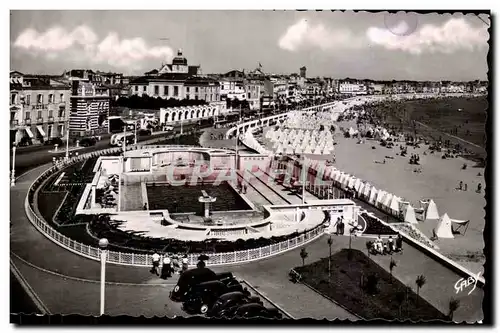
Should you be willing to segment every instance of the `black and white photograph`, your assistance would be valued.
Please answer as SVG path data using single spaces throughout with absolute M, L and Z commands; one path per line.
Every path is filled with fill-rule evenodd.
M 361 322 L 380 319 L 395 327 L 400 323 L 479 324 L 492 321 L 484 308 L 491 289 L 492 252 L 486 250 L 492 244 L 492 159 L 493 105 L 491 81 L 492 17 L 490 10 L 475 11 L 299 10 L 114 10 L 10 10 L 9 87 L 9 170 L 5 169 L 5 209 L 9 209 L 10 321 L 22 325 L 19 314 L 55 315 L 157 317 L 223 321 L 292 322 L 301 319 Z

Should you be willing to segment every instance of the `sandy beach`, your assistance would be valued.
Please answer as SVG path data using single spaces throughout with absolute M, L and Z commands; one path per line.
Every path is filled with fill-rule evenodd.
M 453 219 L 466 220 L 471 221 L 465 235 L 455 235 L 455 239 L 440 239 L 434 242 L 439 246 L 440 252 L 474 272 L 483 271 L 484 257 L 482 252 L 484 247 L 483 232 L 485 221 L 485 211 L 486 201 L 484 197 L 484 190 L 486 186 L 484 176 L 484 168 L 475 168 L 473 162 L 460 158 L 455 158 L 443 160 L 440 153 L 423 155 L 424 151 L 429 152 L 428 146 L 423 145 L 419 148 L 408 147 L 408 154 L 405 158 L 395 154 L 400 151 L 397 143 L 393 149 L 382 147 L 378 141 L 368 140 L 363 144 L 357 144 L 358 139 L 344 138 L 342 134 L 337 133 L 334 140 L 338 143 L 335 147 L 336 161 L 336 167 L 372 184 L 378 189 L 382 189 L 403 197 L 415 207 L 420 207 L 419 200 L 426 198 L 431 198 L 436 202 L 440 216 L 446 213 Z M 432 237 L 432 230 L 437 224 L 437 220 L 430 220 L 418 223 L 418 228 L 428 236 Z M 409 156 L 414 153 L 420 154 L 421 173 L 412 172 L 417 166 L 409 165 Z M 339 126 L 356 128 L 354 120 L 350 122 L 339 122 Z M 460 191 L 456 189 L 460 181 L 468 185 L 467 191 Z M 386 164 L 374 163 L 383 160 L 385 156 L 391 156 L 395 159 L 386 159 Z M 482 184 L 483 190 L 481 194 L 476 193 L 478 183 Z M 467 170 L 461 170 L 464 163 L 468 165 Z

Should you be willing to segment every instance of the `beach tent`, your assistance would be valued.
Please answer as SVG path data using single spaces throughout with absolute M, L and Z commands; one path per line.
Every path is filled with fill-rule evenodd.
M 348 188 L 354 188 L 355 182 L 356 184 L 356 180 L 357 178 L 353 176 L 349 179 L 348 184 Z
M 435 230 L 435 235 L 439 238 L 454 238 L 454 236 L 452 230 L 452 224 L 451 220 L 447 214 L 446 212 L 439 220 L 437 224 L 437 226 Z
M 372 187 L 369 183 L 366 183 L 364 187 L 363 197 L 367 200 L 368 200 L 370 196 L 370 192 Z
M 383 203 L 383 199 L 386 193 L 385 191 L 381 190 L 379 190 L 377 194 L 376 201 L 375 205 L 378 207 L 380 207 Z
M 356 190 L 356 187 L 355 187 L 357 194 L 358 197 L 361 197 L 363 195 L 365 183 L 361 182 L 360 183 L 360 184 Z
M 456 234 L 465 235 L 466 231 L 467 231 L 470 220 L 462 220 L 450 219 L 452 223 L 452 230 L 453 234 Z M 453 227 L 455 224 L 457 228 L 453 229 Z M 460 230 L 463 230 L 463 233 L 460 232 Z
M 321 155 L 322 151 L 321 152 L 321 148 L 320 146 L 316 146 L 316 148 L 314 150 L 314 154 L 317 155 Z
M 348 174 L 344 177 L 342 184 L 343 186 L 347 188 L 349 186 L 349 182 L 352 176 Z
M 354 189 L 357 191 L 355 192 L 359 192 L 360 188 L 361 184 L 362 186 L 362 182 L 359 178 L 357 179 L 356 180 L 354 184 Z
M 410 205 L 409 204 L 406 208 L 404 216 L 404 222 L 413 223 L 411 224 L 416 224 L 418 223 L 416 218 L 414 208 Z
M 394 195 L 393 195 L 389 208 L 391 213 L 395 216 L 399 216 L 400 209 L 399 208 L 399 203 L 401 200 L 400 198 Z
M 437 207 L 435 203 L 432 199 L 430 199 L 426 206 L 427 206 L 425 212 L 425 220 L 430 219 L 439 219 L 439 215 Z
M 389 193 L 388 192 L 384 198 L 383 205 L 383 210 L 388 212 L 390 211 L 390 207 L 393 196 L 393 194 Z
M 295 154 L 299 155 L 302 154 L 303 151 L 302 148 L 303 147 L 297 146 L 295 148 Z

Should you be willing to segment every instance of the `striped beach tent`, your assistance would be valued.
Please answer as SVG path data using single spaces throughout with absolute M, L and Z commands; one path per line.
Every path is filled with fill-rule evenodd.
M 378 196 L 378 191 L 374 186 L 372 187 L 371 188 L 370 193 L 368 201 L 370 204 L 374 205 L 376 204 L 376 200 Z

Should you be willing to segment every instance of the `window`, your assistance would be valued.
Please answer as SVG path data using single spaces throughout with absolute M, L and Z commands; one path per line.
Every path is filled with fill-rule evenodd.
M 195 93 L 198 93 L 199 92 L 199 88 L 197 86 L 195 89 Z
M 198 100 L 198 95 L 195 95 L 195 100 Z
M 60 95 L 60 101 L 62 104 L 65 100 L 64 95 L 62 92 Z
M 28 110 L 25 115 L 25 119 L 30 119 L 30 113 Z
M 186 93 L 189 94 L 190 92 L 190 88 L 188 87 L 186 87 Z
M 135 88 L 135 92 L 138 92 L 138 86 L 136 84 Z
M 146 93 L 147 91 L 147 86 L 143 86 L 143 92 Z
M 169 87 L 168 86 L 164 86 L 164 95 L 167 96 L 169 95 Z
M 41 111 L 37 111 L 37 118 L 42 118 L 42 111 L 40 110 Z
M 29 95 L 26 95 L 25 100 L 27 105 L 30 105 L 31 103 L 31 94 L 27 94 Z
M 53 110 L 49 110 L 48 115 L 49 118 L 53 118 Z
M 49 96 L 48 100 L 49 104 L 54 103 L 54 95 L 53 94 L 49 94 Z
M 156 85 L 154 87 L 154 93 L 155 95 L 159 95 L 159 87 L 160 86 Z
M 178 86 L 174 86 L 174 94 L 172 95 L 177 96 L 178 96 L 179 88 Z
M 37 104 L 43 104 L 43 96 L 42 94 L 38 94 L 37 97 Z
M 17 94 L 11 94 L 11 104 L 16 104 L 17 96 Z
M 64 118 L 65 114 L 65 110 L 64 108 L 60 108 L 58 112 L 58 117 L 60 118 Z

